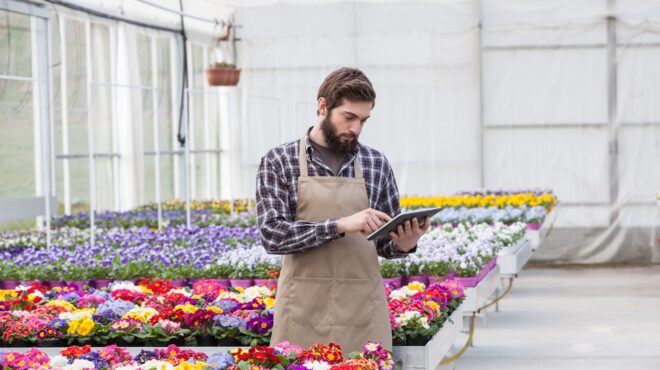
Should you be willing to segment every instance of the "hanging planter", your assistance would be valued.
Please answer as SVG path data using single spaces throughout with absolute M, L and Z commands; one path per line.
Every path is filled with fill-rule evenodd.
M 206 71 L 207 82 L 211 86 L 235 86 L 239 83 L 241 70 L 237 68 L 236 61 L 236 40 L 233 23 L 223 23 L 223 35 L 218 38 L 215 52 L 217 62 L 210 65 Z M 233 60 L 233 62 L 227 62 L 227 60 Z M 231 59 L 227 57 L 231 55 Z
M 235 86 L 238 84 L 240 77 L 240 70 L 234 65 L 223 63 L 216 63 L 210 67 L 206 70 L 206 74 L 207 80 L 209 85 L 214 86 Z

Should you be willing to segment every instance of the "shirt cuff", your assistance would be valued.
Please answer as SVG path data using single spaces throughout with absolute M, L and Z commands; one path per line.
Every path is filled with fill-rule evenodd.
M 392 243 L 394 247 L 394 251 L 395 255 L 399 255 L 404 256 L 406 255 L 415 253 L 417 249 L 417 245 L 415 245 L 412 249 L 407 252 L 404 251 L 400 249 L 396 243 L 392 242 Z
M 345 235 L 337 232 L 337 218 L 333 218 L 317 223 L 316 228 L 316 232 L 317 240 L 326 242 L 338 239 Z

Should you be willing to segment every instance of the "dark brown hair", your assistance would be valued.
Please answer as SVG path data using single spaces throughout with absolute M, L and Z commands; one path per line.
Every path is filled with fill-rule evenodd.
M 375 104 L 376 94 L 370 81 L 363 72 L 355 68 L 344 67 L 330 73 L 324 80 L 319 89 L 317 99 L 321 98 L 325 99 L 328 112 L 341 104 L 343 98 L 353 102 L 372 102 L 372 109 Z

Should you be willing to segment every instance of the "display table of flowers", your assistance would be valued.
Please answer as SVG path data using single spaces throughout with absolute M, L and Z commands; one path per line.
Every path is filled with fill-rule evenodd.
M 144 350 L 153 352 L 168 346 L 173 346 L 208 355 L 238 347 L 264 345 L 269 344 L 273 321 L 273 308 L 276 297 L 276 287 L 255 286 L 247 288 L 228 289 L 212 279 L 199 281 L 191 287 L 173 287 L 169 281 L 144 279 L 138 285 L 131 282 L 115 282 L 102 289 L 75 286 L 49 288 L 35 283 L 9 290 L 0 290 L 0 329 L 3 351 L 30 353 L 28 348 L 35 346 L 48 355 L 56 355 L 71 345 L 99 347 L 110 345 L 127 348 L 125 352 L 135 355 Z M 419 282 L 413 282 L 395 290 L 385 287 L 390 311 L 390 321 L 398 355 L 409 358 L 419 347 L 432 362 L 441 359 L 456 335 L 464 297 L 463 287 L 453 280 L 426 286 Z
M 115 370 L 260 370 L 264 369 L 293 370 L 382 370 L 401 369 L 401 363 L 395 363 L 392 353 L 385 351 L 380 343 L 370 342 L 365 344 L 362 351 L 344 355 L 340 346 L 334 343 L 314 345 L 306 349 L 283 342 L 272 347 L 266 346 L 255 346 L 248 348 L 234 348 L 230 349 L 214 348 L 205 350 L 184 348 L 171 345 L 164 348 L 138 349 L 124 348 L 112 345 L 101 348 L 93 348 L 89 346 L 74 346 L 58 350 L 50 349 L 45 350 L 34 348 L 28 350 L 16 349 L 9 351 L 0 351 L 0 367 L 9 370 L 40 370 L 45 369 L 79 370 L 92 369 Z

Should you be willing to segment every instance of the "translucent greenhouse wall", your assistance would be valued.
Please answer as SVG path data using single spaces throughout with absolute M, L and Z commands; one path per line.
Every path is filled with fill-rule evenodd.
M 506 0 L 460 1 L 287 1 L 253 0 L 214 2 L 206 0 L 185 1 L 186 12 L 201 17 L 232 19 L 241 25 L 238 62 L 242 72 L 239 88 L 208 87 L 203 70 L 217 58 L 212 38 L 220 32 L 216 24 L 187 18 L 188 44 L 181 39 L 179 14 L 158 10 L 136 0 L 79 0 L 70 2 L 157 26 L 159 30 L 106 19 L 55 6 L 38 7 L 21 0 L 1 0 L 0 5 L 0 64 L 1 154 L 0 209 L 14 209 L 31 201 L 27 220 L 51 207 L 61 214 L 84 210 L 126 210 L 147 202 L 175 198 L 210 199 L 254 196 L 256 169 L 263 154 L 273 146 L 300 137 L 315 120 L 315 98 L 319 84 L 330 71 L 345 65 L 361 67 L 374 83 L 379 98 L 360 141 L 385 152 L 394 168 L 402 195 L 439 195 L 480 188 L 553 188 L 561 201 L 552 234 L 536 255 L 538 260 L 587 263 L 634 261 L 660 261 L 660 248 L 656 241 L 660 217 L 656 200 L 660 177 L 660 1 L 624 0 L 544 1 Z M 189 89 L 181 96 L 184 50 L 187 57 Z M 182 133 L 189 138 L 185 147 L 178 142 L 181 98 L 184 102 Z M 178 0 L 157 1 L 164 8 L 177 9 Z M 22 7 L 24 13 L 6 10 L 7 4 Z M 44 194 L 50 191 L 56 200 L 46 203 Z
M 660 1 L 565 1 L 486 0 L 482 1 L 330 2 L 282 2 L 255 1 L 236 9 L 236 18 L 243 26 L 241 47 L 242 69 L 244 171 L 242 188 L 247 196 L 254 192 L 254 178 L 260 157 L 269 147 L 300 137 L 315 120 L 315 98 L 319 84 L 327 73 L 343 65 L 361 67 L 374 83 L 378 98 L 372 117 L 365 126 L 361 141 L 386 153 L 394 168 L 402 195 L 441 195 L 469 189 L 552 188 L 561 200 L 554 229 L 537 260 L 579 262 L 660 261 L 660 247 L 656 241 L 660 217 L 655 197 L 660 183 Z

